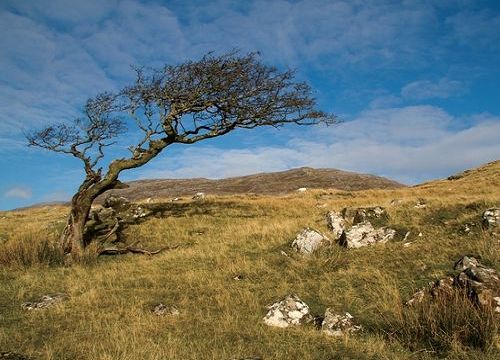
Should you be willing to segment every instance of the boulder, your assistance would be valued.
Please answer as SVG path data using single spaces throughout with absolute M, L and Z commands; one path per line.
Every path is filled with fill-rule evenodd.
M 284 328 L 291 326 L 296 326 L 311 321 L 312 317 L 309 313 L 309 306 L 305 303 L 297 296 L 293 294 L 290 294 L 280 301 L 267 306 L 268 311 L 263 320 L 266 325 Z
M 333 336 L 342 336 L 352 334 L 360 331 L 363 328 L 359 325 L 354 324 L 353 320 L 353 316 L 347 312 L 343 315 L 337 314 L 331 308 L 327 308 L 325 312 L 325 316 L 322 322 L 321 327 L 322 331 L 328 335 Z
M 338 213 L 334 211 L 329 211 L 326 216 L 327 223 L 327 227 L 333 232 L 334 236 L 334 240 L 339 240 L 342 235 L 346 229 L 346 222 L 342 216 Z
M 299 188 L 296 190 L 296 191 L 300 193 L 303 193 L 307 191 L 307 188 L 303 187 Z
M 21 303 L 21 307 L 27 310 L 38 310 L 47 308 L 55 305 L 69 298 L 68 295 L 61 293 L 57 293 L 55 294 L 45 295 L 38 299 L 38 300 Z
M 348 248 L 358 248 L 370 245 L 377 243 L 385 243 L 388 241 L 393 239 L 396 233 L 395 229 L 384 227 L 377 229 L 374 228 L 370 222 L 366 221 L 355 225 L 352 228 L 345 232 L 345 236 L 340 239 L 340 244 Z
M 500 223 L 500 208 L 491 208 L 486 210 L 483 214 L 482 219 L 483 217 L 483 227 L 487 229 L 493 228 L 499 225 Z
M 323 247 L 328 246 L 332 243 L 327 237 L 315 230 L 308 228 L 306 228 L 299 233 L 293 241 L 291 245 L 295 250 L 303 254 L 308 255 L 313 253 Z

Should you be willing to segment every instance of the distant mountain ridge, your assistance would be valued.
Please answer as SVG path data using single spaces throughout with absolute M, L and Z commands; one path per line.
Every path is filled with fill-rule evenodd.
M 317 169 L 306 167 L 277 172 L 260 173 L 252 175 L 213 180 L 204 178 L 184 179 L 163 179 L 141 180 L 128 182 L 129 187 L 125 189 L 110 190 L 106 195 L 110 193 L 126 197 L 132 200 L 137 200 L 149 198 L 163 198 L 193 195 L 198 192 L 215 195 L 250 194 L 276 195 L 289 193 L 303 187 L 314 189 L 325 189 L 334 188 L 340 190 L 351 191 L 373 189 L 386 189 L 403 187 L 406 186 L 393 180 L 378 176 L 345 171 L 334 169 Z

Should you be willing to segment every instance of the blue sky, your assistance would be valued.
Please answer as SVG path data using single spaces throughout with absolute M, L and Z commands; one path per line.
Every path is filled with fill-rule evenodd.
M 70 199 L 84 174 L 77 160 L 27 147 L 22 133 L 49 124 L 68 121 L 77 116 L 86 99 L 101 91 L 118 89 L 132 80 L 130 65 L 156 66 L 198 58 L 209 51 L 222 52 L 235 48 L 245 51 L 259 51 L 264 62 L 283 68 L 297 69 L 297 78 L 310 82 L 322 109 L 337 114 L 343 121 L 343 125 L 327 128 L 322 127 L 244 130 L 194 145 L 171 147 L 145 167 L 123 174 L 122 180 L 158 177 L 202 177 L 217 178 L 303 166 L 328 167 L 378 174 L 410 184 L 441 177 L 500 158 L 500 6 L 498 1 L 437 0 L 419 1 L 342 1 L 304 0 L 230 1 L 46 0 L 3 0 L 0 4 L 0 133 L 0 209 L 10 209 L 38 202 Z

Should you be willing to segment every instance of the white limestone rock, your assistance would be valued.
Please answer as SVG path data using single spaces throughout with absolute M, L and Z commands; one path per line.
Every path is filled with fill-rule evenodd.
M 374 228 L 371 223 L 366 221 L 355 225 L 352 228 L 345 232 L 345 236 L 341 240 L 341 245 L 342 245 L 348 248 L 358 248 L 379 243 L 383 244 L 390 240 L 394 238 L 396 231 L 390 228 L 384 227 L 377 229 Z
M 266 325 L 283 328 L 300 325 L 311 320 L 311 316 L 309 313 L 309 306 L 296 295 L 290 294 L 280 301 L 267 306 L 268 311 L 263 320 Z
M 295 250 L 303 254 L 308 255 L 313 253 L 322 247 L 331 245 L 331 241 L 325 236 L 319 232 L 310 228 L 306 228 L 299 233 L 293 241 L 291 245 Z
M 338 213 L 334 211 L 329 211 L 326 216 L 327 223 L 327 227 L 333 232 L 334 236 L 334 240 L 339 240 L 342 235 L 346 229 L 346 222 L 344 218 Z
M 500 223 L 500 208 L 491 208 L 486 210 L 483 214 L 483 223 L 484 227 L 488 229 L 491 228 L 498 226 Z

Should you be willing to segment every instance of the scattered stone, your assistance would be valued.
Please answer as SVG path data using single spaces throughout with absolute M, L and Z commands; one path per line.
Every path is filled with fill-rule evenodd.
M 30 360 L 32 359 L 24 355 L 18 353 L 7 351 L 9 352 L 0 352 L 0 360 Z
M 242 275 L 237 275 L 233 277 L 233 280 L 240 281 L 244 279 L 244 276 Z
M 299 233 L 293 241 L 291 245 L 295 250 L 303 254 L 309 255 L 316 251 L 320 248 L 331 244 L 331 242 L 328 238 L 317 231 L 309 228 L 306 228 Z
M 356 225 L 355 224 L 352 228 L 345 232 L 345 236 L 340 239 L 340 244 L 348 248 L 358 248 L 370 245 L 377 243 L 385 243 L 388 241 L 393 239 L 396 233 L 395 229 L 384 227 L 377 229 L 374 228 L 370 222 L 367 221 Z
M 393 199 L 392 201 L 391 199 L 390 205 L 393 206 L 401 205 L 403 202 L 403 200 L 399 199 Z
M 285 251 L 282 250 L 280 251 L 281 255 L 282 255 L 286 257 L 290 257 L 289 256 Z
M 283 328 L 290 326 L 294 326 L 309 322 L 312 318 L 309 312 L 309 306 L 305 303 L 297 296 L 293 294 L 290 294 L 280 301 L 266 307 L 269 311 L 263 319 L 264 323 L 269 326 L 273 326 Z
M 249 356 L 251 357 L 237 358 L 233 358 L 230 360 L 263 360 L 263 358 L 258 356 Z
M 423 233 L 421 232 L 419 232 L 418 237 L 423 237 Z
M 424 200 L 423 199 L 419 199 L 414 207 L 414 208 L 421 209 L 426 208 L 427 206 Z
M 180 314 L 179 310 L 174 306 L 170 306 L 164 305 L 162 302 L 154 307 L 152 311 L 155 315 L 160 316 L 176 316 Z
M 176 197 L 170 200 L 172 202 L 176 202 L 182 200 L 182 198 Z
M 316 207 L 319 208 L 324 208 L 328 205 L 325 203 L 321 203 L 323 204 L 316 204 Z
M 307 191 L 307 188 L 303 187 L 299 188 L 296 190 L 296 191 L 300 193 L 303 193 Z
M 334 211 L 329 211 L 326 216 L 327 223 L 327 227 L 333 232 L 334 236 L 334 240 L 339 240 L 342 235 L 346 229 L 346 222 L 343 217 L 339 216 L 341 215 Z
M 405 235 L 403 239 L 403 242 L 407 240 L 411 233 L 409 230 Z
M 408 247 L 412 244 L 414 243 L 412 242 L 405 242 L 407 243 L 403 243 L 403 247 Z
M 483 226 L 487 229 L 492 228 L 498 226 L 499 223 L 500 225 L 500 208 L 491 208 L 486 210 L 483 214 Z
M 206 198 L 206 197 L 205 193 L 201 192 L 197 192 L 192 198 L 194 200 L 205 200 Z
M 22 303 L 20 306 L 26 310 L 38 310 L 47 308 L 55 305 L 69 298 L 68 295 L 61 293 L 55 293 L 57 294 L 45 295 L 39 299 L 34 301 L 26 302 Z
M 343 315 L 336 314 L 331 308 L 327 308 L 325 312 L 325 316 L 322 323 L 321 327 L 322 331 L 328 335 L 333 336 L 342 336 L 352 334 L 360 331 L 363 328 L 359 325 L 355 325 L 353 321 L 353 316 L 347 312 Z

